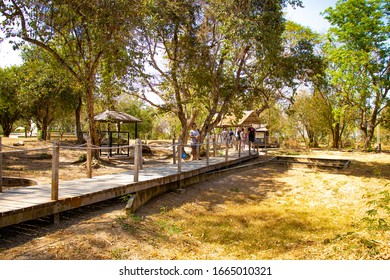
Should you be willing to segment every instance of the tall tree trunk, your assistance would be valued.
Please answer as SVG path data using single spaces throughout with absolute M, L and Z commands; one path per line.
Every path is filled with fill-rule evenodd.
M 363 146 L 365 150 L 368 150 L 370 146 L 369 138 L 368 137 L 368 133 L 367 108 L 363 108 L 363 110 L 361 114 L 361 120 L 360 127 L 363 137 Z
M 43 140 L 47 140 L 47 132 L 48 126 L 46 122 L 46 121 L 45 119 L 42 123 L 41 138 Z
M 97 129 L 96 129 L 94 117 L 95 117 L 94 110 L 94 98 L 93 94 L 94 88 L 92 81 L 86 88 L 87 111 L 88 117 L 89 131 L 89 135 L 91 139 L 92 145 L 98 146 L 100 145 L 97 134 Z M 93 154 L 94 158 L 99 159 L 99 151 L 97 150 L 93 150 Z
M 82 99 L 83 98 L 79 97 L 79 102 L 75 110 L 76 128 L 77 142 L 78 144 L 82 144 L 84 142 L 82 129 L 81 122 L 81 115 L 82 103 Z
M 333 130 L 332 137 L 333 139 L 332 148 L 339 149 L 340 147 L 340 139 L 341 141 L 340 132 L 340 123 L 336 123 Z
M 312 148 L 317 148 L 318 146 L 318 141 L 317 141 L 315 133 L 311 130 L 307 130 L 309 142 L 309 147 Z
M 364 145 L 366 150 L 369 150 L 372 146 L 371 147 L 372 140 L 374 136 L 375 130 L 375 120 L 373 119 L 371 119 L 367 127 L 367 131 L 365 136 L 365 140 L 364 141 L 365 145 Z
M 47 136 L 48 122 L 48 106 L 45 106 L 45 108 L 42 113 L 41 118 L 41 134 L 40 136 L 42 140 L 47 140 Z

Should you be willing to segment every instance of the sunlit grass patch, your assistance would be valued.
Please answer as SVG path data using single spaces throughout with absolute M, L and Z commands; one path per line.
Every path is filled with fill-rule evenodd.
M 364 165 L 363 160 L 358 166 L 354 166 L 349 170 L 322 171 L 302 168 L 292 168 L 282 169 L 262 168 L 240 172 L 214 181 L 201 184 L 202 192 L 195 197 L 190 197 L 186 202 L 179 205 L 166 204 L 169 200 L 158 205 L 155 212 L 139 222 L 131 220 L 125 222 L 122 227 L 137 226 L 136 232 L 126 231 L 144 246 L 155 249 L 147 254 L 147 258 L 164 259 L 334 259 L 390 259 L 389 231 L 370 230 L 364 219 L 370 213 L 374 213 L 372 200 L 377 206 L 387 202 L 387 196 L 383 192 L 389 184 L 389 179 L 381 173 L 372 173 L 372 164 Z M 378 222 L 382 217 L 383 207 L 377 207 L 382 216 L 368 216 Z
M 238 206 L 232 203 L 225 206 L 224 211 L 211 212 L 207 213 L 198 213 L 192 216 L 182 215 L 184 212 L 171 212 L 169 216 L 174 217 L 175 224 L 180 228 L 184 229 L 183 234 L 192 236 L 207 246 L 220 248 L 224 254 L 234 258 L 261 258 L 265 259 L 280 258 L 284 258 L 284 254 L 292 250 L 299 250 L 311 245 L 316 242 L 323 242 L 324 239 L 331 238 L 334 233 L 340 226 L 340 221 L 336 222 L 331 219 L 326 215 L 313 217 L 310 211 L 303 211 L 297 208 L 276 206 L 270 208 L 268 204 L 247 204 Z M 319 214 L 323 211 L 329 214 L 329 209 L 317 209 L 314 211 Z M 165 216 L 158 218 L 165 219 Z

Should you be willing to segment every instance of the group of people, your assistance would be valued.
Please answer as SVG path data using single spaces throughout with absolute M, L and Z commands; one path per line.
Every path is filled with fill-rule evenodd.
M 244 127 L 240 128 L 239 127 L 233 132 L 232 128 L 228 133 L 224 133 L 225 130 L 227 132 L 226 127 L 221 134 L 222 142 L 228 142 L 228 144 L 233 146 L 237 151 L 239 147 L 240 144 L 241 146 L 241 151 L 245 151 L 246 146 L 249 145 L 249 142 L 253 143 L 255 140 L 255 130 L 251 124 L 246 130 Z
M 228 144 L 233 146 L 237 151 L 241 144 L 241 151 L 245 151 L 246 146 L 251 142 L 253 144 L 255 140 L 255 130 L 251 124 L 246 130 L 243 126 L 242 128 L 237 128 L 234 132 L 232 128 L 227 132 L 227 128 L 223 128 L 223 130 L 221 133 L 221 139 L 222 143 L 228 142 Z M 193 123 L 190 132 L 190 139 L 192 154 L 192 160 L 199 160 L 198 151 L 198 146 L 200 135 L 200 133 L 195 123 Z

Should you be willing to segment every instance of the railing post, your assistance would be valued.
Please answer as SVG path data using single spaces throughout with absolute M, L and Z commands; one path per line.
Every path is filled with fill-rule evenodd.
M 134 161 L 134 182 L 138 182 L 139 180 L 139 165 L 140 147 L 140 140 L 138 137 L 135 141 Z
M 2 152 L 1 154 L 2 150 L 2 138 L 0 135 L 0 194 L 2 191 L 2 177 L 3 179 L 2 174 Z
M 59 192 L 58 187 L 59 189 L 59 144 L 60 143 L 56 142 L 53 144 L 52 163 L 52 173 L 51 192 L 51 200 L 58 200 Z
M 226 147 L 225 160 L 227 163 L 228 159 L 228 149 L 229 151 L 228 139 L 226 139 Z
M 178 142 L 178 173 L 181 173 L 182 156 L 182 144 L 180 139 Z
M 238 143 L 238 156 L 240 159 L 241 155 L 241 147 L 242 143 L 241 140 L 242 142 L 241 138 Z
M 142 170 L 143 170 L 143 148 L 142 141 L 143 140 L 139 139 L 140 146 L 139 153 L 139 169 Z
M 196 157 L 199 161 L 200 149 L 200 148 L 202 144 L 199 142 L 196 144 L 196 151 L 195 149 Z
M 176 164 L 176 149 L 175 142 L 175 138 L 173 138 L 172 143 L 173 157 L 173 164 Z
M 207 134 L 206 137 L 206 166 L 209 166 L 209 134 Z
M 213 157 L 216 157 L 216 144 L 215 133 L 213 136 Z
M 86 137 L 87 143 L 87 165 L 86 163 L 87 169 L 87 178 L 92 178 L 92 155 L 91 144 L 91 140 L 89 136 Z

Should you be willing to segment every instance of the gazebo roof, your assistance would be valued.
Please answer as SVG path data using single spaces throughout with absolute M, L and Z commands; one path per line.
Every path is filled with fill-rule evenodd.
M 259 117 L 256 112 L 252 110 L 253 111 L 243 111 L 243 115 L 241 119 L 238 120 L 235 116 L 231 116 L 229 115 L 224 117 L 218 125 L 218 127 L 222 127 L 226 126 L 235 127 L 246 126 L 258 124 L 259 125 L 261 121 Z
M 255 129 L 257 133 L 258 132 L 264 132 L 268 131 L 267 126 L 267 124 L 262 124 L 257 128 Z
M 100 122 L 123 123 L 133 123 L 142 122 L 142 120 L 123 112 L 120 112 L 111 110 L 107 110 L 99 114 L 94 117 L 94 120 Z

